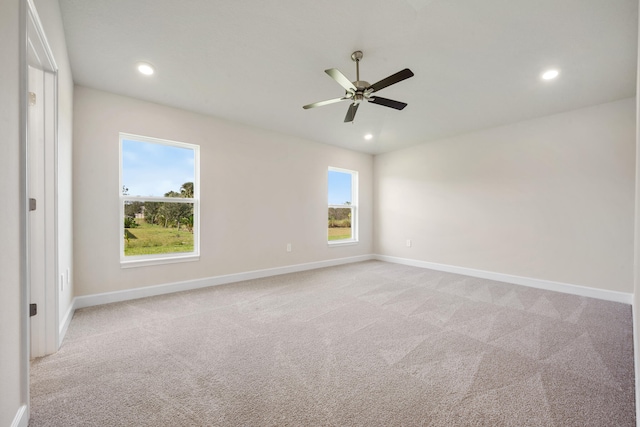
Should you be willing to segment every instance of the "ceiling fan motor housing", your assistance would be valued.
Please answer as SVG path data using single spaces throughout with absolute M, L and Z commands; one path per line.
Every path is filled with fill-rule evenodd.
M 370 85 L 367 81 L 355 81 L 351 83 L 353 83 L 357 90 L 355 92 L 351 92 L 347 91 L 345 95 L 353 99 L 354 103 L 359 103 L 364 100 L 368 100 L 371 92 L 366 90 Z

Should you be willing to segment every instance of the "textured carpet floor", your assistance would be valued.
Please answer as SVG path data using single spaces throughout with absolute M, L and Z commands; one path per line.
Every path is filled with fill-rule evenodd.
M 573 426 L 635 426 L 631 306 L 383 262 L 371 261 L 77 310 L 59 353 L 33 361 L 31 370 L 32 426 Z

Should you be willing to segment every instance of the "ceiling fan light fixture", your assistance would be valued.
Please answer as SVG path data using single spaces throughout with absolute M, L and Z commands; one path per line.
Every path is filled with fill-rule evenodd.
M 541 75 L 541 78 L 544 80 L 552 80 L 558 77 L 559 73 L 559 70 L 555 69 L 551 69 L 546 71 Z
M 153 75 L 155 71 L 154 67 L 150 64 L 145 62 L 141 62 L 137 64 L 137 70 L 142 74 L 148 76 Z

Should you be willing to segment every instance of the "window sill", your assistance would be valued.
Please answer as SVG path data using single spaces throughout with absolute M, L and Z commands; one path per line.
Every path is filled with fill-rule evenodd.
M 356 240 L 342 240 L 338 241 L 329 241 L 328 244 L 329 247 L 344 246 L 357 245 L 359 242 Z
M 177 263 L 199 261 L 199 254 L 192 254 L 180 256 L 179 255 L 171 254 L 170 256 L 149 258 L 128 257 L 124 260 L 121 259 L 120 264 L 120 268 L 131 268 L 158 265 Z

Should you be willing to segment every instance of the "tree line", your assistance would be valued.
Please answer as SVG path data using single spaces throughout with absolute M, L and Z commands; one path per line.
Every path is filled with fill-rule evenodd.
M 336 208 L 330 207 L 328 210 L 328 225 L 330 228 L 339 227 L 351 227 L 351 208 Z M 345 202 L 346 205 L 350 205 L 350 202 Z
M 171 227 L 175 227 L 179 228 L 183 225 L 188 231 L 193 232 L 193 203 L 187 203 L 156 202 L 148 201 L 144 202 L 138 201 L 126 201 L 124 208 L 124 228 L 134 228 L 140 226 L 136 221 L 136 215 L 142 214 L 146 223 L 158 225 L 166 228 Z M 193 198 L 194 192 L 194 187 L 193 182 L 186 182 L 180 187 L 180 191 L 178 192 L 172 190 L 164 194 L 164 197 L 177 198 Z M 128 195 L 128 188 L 123 186 L 123 195 Z

